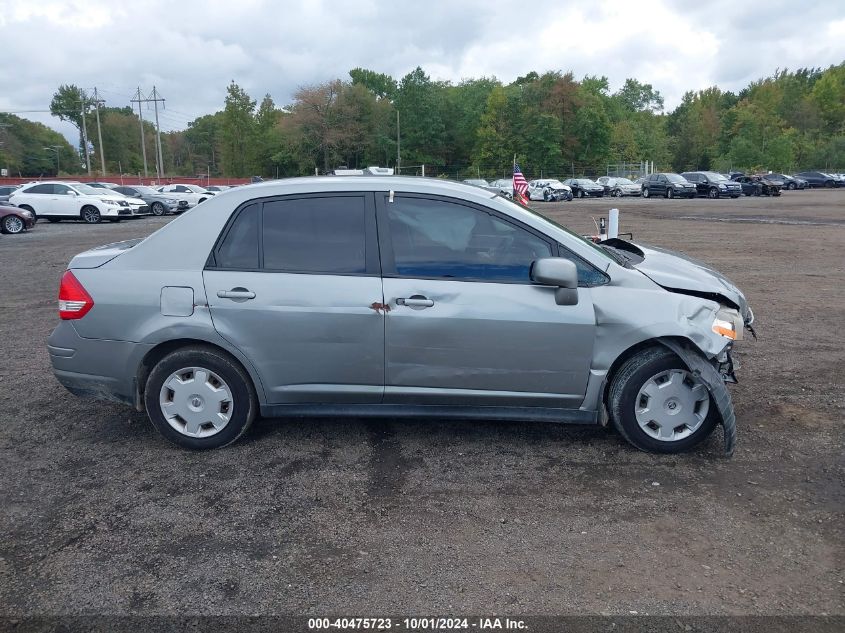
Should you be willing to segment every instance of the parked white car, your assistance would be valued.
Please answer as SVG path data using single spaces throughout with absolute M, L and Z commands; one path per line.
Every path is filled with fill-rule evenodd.
M 11 204 L 30 211 L 36 219 L 45 218 L 53 222 L 74 219 L 93 224 L 105 219 L 115 222 L 134 216 L 133 207 L 125 196 L 107 190 L 91 187 L 83 183 L 58 181 L 45 181 L 25 185 L 14 192 L 10 197 Z
M 501 194 L 508 198 L 513 198 L 513 181 L 511 177 L 506 179 L 499 179 L 494 181 L 490 183 L 490 186 L 495 189 L 498 189 Z
M 202 202 L 214 196 L 215 193 L 193 184 L 173 184 L 162 186 L 158 188 L 159 191 L 168 195 L 168 197 L 178 200 L 184 200 L 188 202 L 189 207 L 193 207 Z
M 549 201 L 568 200 L 572 200 L 572 191 L 570 187 L 555 179 L 537 179 L 529 182 L 527 192 L 530 200 L 540 200 Z

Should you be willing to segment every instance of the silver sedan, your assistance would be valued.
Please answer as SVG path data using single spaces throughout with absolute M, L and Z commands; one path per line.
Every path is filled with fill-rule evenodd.
M 146 411 L 154 427 L 171 442 L 192 449 L 218 448 L 238 440 L 257 416 L 353 416 L 450 417 L 599 424 L 609 419 L 623 437 L 643 450 L 672 453 L 695 447 L 721 422 L 730 453 L 735 433 L 734 416 L 725 382 L 734 382 L 731 348 L 754 319 L 742 293 L 718 272 L 675 254 L 619 240 L 597 245 L 515 203 L 478 187 L 431 179 L 362 176 L 293 179 L 250 185 L 222 192 L 145 238 L 98 247 L 72 258 L 59 289 L 59 322 L 47 345 L 58 382 L 77 395 L 117 401 Z

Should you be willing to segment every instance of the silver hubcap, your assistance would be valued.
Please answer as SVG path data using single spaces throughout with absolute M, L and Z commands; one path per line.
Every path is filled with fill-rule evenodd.
M 90 223 L 94 223 L 98 220 L 99 216 L 97 211 L 90 209 L 86 209 L 84 216 L 85 220 Z
M 8 216 L 5 221 L 6 229 L 11 233 L 17 233 L 23 230 L 23 223 L 21 219 L 16 216 Z
M 172 428 L 184 435 L 191 437 L 206 437 L 214 435 L 222 430 L 230 420 L 233 408 L 233 398 L 230 388 L 220 376 L 210 370 L 199 367 L 187 367 L 174 372 L 165 380 L 160 392 L 160 407 L 163 415 Z
M 679 369 L 672 369 L 657 374 L 647 381 L 638 392 L 635 407 L 635 415 L 640 428 L 651 437 L 657 440 L 667 442 L 682 440 L 696 431 L 707 417 L 710 402 L 709 393 L 703 383 L 699 382 L 687 371 Z

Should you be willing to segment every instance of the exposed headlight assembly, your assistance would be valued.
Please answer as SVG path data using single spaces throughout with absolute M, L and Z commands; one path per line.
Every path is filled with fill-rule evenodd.
M 732 308 L 722 307 L 715 315 L 711 328 L 713 332 L 731 340 L 742 340 L 743 335 L 744 323 L 743 319 L 738 310 Z

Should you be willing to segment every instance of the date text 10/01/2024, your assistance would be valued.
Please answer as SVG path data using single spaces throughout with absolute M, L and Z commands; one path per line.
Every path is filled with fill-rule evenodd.
M 523 620 L 507 618 L 491 617 L 468 618 L 424 617 L 400 618 L 378 618 L 349 617 L 345 618 L 308 618 L 308 630 L 327 630 L 331 629 L 348 630 L 389 630 L 393 629 L 413 631 L 430 630 L 434 631 L 441 630 L 524 630 L 528 627 Z

